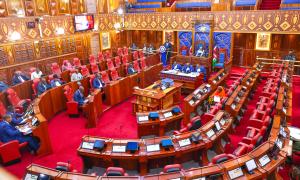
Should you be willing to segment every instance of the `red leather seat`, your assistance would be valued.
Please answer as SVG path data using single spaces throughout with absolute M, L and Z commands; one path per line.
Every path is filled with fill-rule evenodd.
M 81 72 L 82 76 L 86 77 L 90 75 L 89 69 L 85 66 L 87 65 L 83 65 L 82 67 L 81 65 Z
M 180 164 L 173 164 L 169 165 L 166 165 L 163 169 L 163 173 L 164 173 L 179 172 L 183 170 L 182 165 Z
M 228 160 L 236 158 L 237 157 L 231 154 L 219 154 L 212 158 L 212 162 L 208 164 L 210 165 L 219 164 Z
M 98 63 L 94 55 L 90 55 L 89 58 L 89 63 L 92 64 L 97 64 Z
M 102 52 L 98 52 L 98 61 L 100 62 L 104 61 L 104 57 Z
M 52 63 L 51 66 L 52 73 L 55 74 L 60 75 L 61 74 L 61 70 L 58 64 L 56 63 Z
M 13 89 L 9 88 L 6 92 L 7 92 L 8 96 L 7 96 L 9 101 L 14 108 L 15 108 L 17 112 L 22 113 L 25 111 L 24 107 L 28 106 L 30 104 L 31 100 L 29 99 L 20 99 L 19 97 Z
M 203 123 L 206 123 L 213 119 L 214 115 L 220 110 L 220 107 L 218 106 L 212 106 L 210 110 L 210 112 L 204 114 L 202 118 Z
M 122 56 L 122 64 L 124 64 L 128 63 L 128 61 L 127 56 Z
M 117 55 L 121 57 L 123 56 L 123 52 L 122 48 L 118 48 L 117 51 Z
M 242 141 L 244 144 L 251 145 L 254 147 L 256 147 L 260 145 L 262 143 L 264 135 L 260 133 L 257 133 L 254 137 L 250 138 L 246 137 L 243 137 Z
M 67 84 L 64 88 L 64 94 L 67 100 L 67 112 L 70 117 L 77 117 L 79 114 L 78 107 L 78 103 L 75 101 L 74 101 L 73 97 L 74 93 L 72 88 L 68 85 Z
M 138 60 L 139 59 L 138 52 L 139 51 L 134 51 L 133 54 L 133 60 Z
M 107 59 L 107 66 L 108 70 L 111 70 L 115 68 L 113 63 L 111 59 Z
M 143 70 L 147 68 L 146 59 L 144 56 L 143 59 L 142 57 L 140 63 L 141 61 L 141 69 Z
M 242 142 L 240 142 L 239 141 L 238 146 L 233 153 L 233 155 L 237 156 L 241 156 L 253 150 L 254 147 L 251 143 L 250 145 Z
M 128 176 L 128 175 L 123 168 L 117 167 L 108 167 L 105 172 L 103 176 Z
M 91 70 L 93 74 L 94 74 L 99 72 L 99 68 L 97 64 L 91 64 Z
M 139 67 L 139 63 L 136 59 L 134 62 L 133 60 L 133 69 L 134 67 L 135 71 L 140 72 L 141 70 L 140 65 Z
M 1 118 L 7 114 L 7 110 L 3 103 L 2 102 L 1 100 L 0 102 L 0 118 Z
M 114 58 L 115 64 L 117 68 L 120 67 L 121 63 L 120 57 L 118 56 L 117 56 Z
M 38 93 L 37 87 L 40 81 L 40 79 L 34 79 L 32 85 L 33 92 L 33 96 L 36 97 Z
M 273 106 L 272 102 L 269 104 L 265 104 L 267 103 L 261 104 L 257 104 L 256 110 L 257 108 L 257 110 L 266 112 L 266 114 L 270 114 L 271 110 L 272 110 L 272 106 Z
M 20 149 L 26 146 L 27 146 L 27 142 L 19 144 L 20 143 L 16 140 L 14 140 L 6 143 L 0 142 L 0 157 L 1 161 L 3 164 L 7 164 L 14 161 L 19 160 L 21 158 Z
M 247 129 L 247 133 L 246 137 L 251 138 L 252 138 L 258 134 L 258 133 L 265 134 L 265 133 L 267 129 L 267 127 L 265 126 L 260 127 L 262 128 L 251 127 L 253 126 L 248 126 Z
M 102 71 L 101 73 L 102 79 L 104 82 L 106 84 L 110 82 L 109 76 L 107 72 L 106 71 Z
M 200 128 L 202 123 L 201 124 L 201 120 L 200 116 L 197 116 L 193 118 L 190 120 L 190 124 L 189 122 L 186 127 L 183 128 L 178 131 L 174 131 L 173 134 L 176 135 L 189 131 L 198 129 Z
M 76 57 L 76 58 L 73 59 L 73 65 L 76 67 L 81 67 L 81 63 L 80 59 Z
M 123 55 L 128 55 L 128 49 L 129 48 L 125 47 L 123 49 Z
M 251 119 L 249 120 L 247 125 L 251 127 L 257 128 L 259 129 L 263 127 L 263 126 L 267 126 L 267 127 L 269 126 L 271 122 L 271 118 L 269 116 L 265 116 L 267 117 L 263 117 L 265 118 L 261 120 L 255 119 Z
M 141 58 L 145 57 L 143 51 L 139 51 L 138 54 L 139 52 L 139 57 Z
M 106 53 L 104 55 L 105 59 L 111 58 L 112 56 L 111 52 L 108 50 L 104 52 Z
M 57 162 L 56 167 L 56 169 L 61 171 L 72 172 L 76 173 L 79 172 L 75 169 L 74 169 L 72 164 L 65 162 Z
M 262 96 L 258 97 L 260 98 L 260 101 L 258 102 L 263 103 L 270 103 L 271 101 L 276 99 L 277 95 L 277 93 L 273 92 L 275 93 L 273 93 L 269 96 Z
M 112 68 L 111 72 L 110 76 L 111 74 L 111 79 L 114 81 L 118 80 L 120 78 L 117 71 L 115 70 L 117 69 L 113 69 Z

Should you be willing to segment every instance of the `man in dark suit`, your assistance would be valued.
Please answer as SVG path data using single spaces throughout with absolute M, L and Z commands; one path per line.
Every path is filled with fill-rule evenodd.
M 2 81 L 0 81 L 0 92 L 2 92 L 6 91 L 7 88 L 8 90 L 8 85 Z
M 127 72 L 129 75 L 133 75 L 134 74 L 138 72 L 134 70 L 136 69 L 134 69 L 132 64 L 130 63 L 127 68 Z
M 11 126 L 12 118 L 10 115 L 5 115 L 7 116 L 4 116 L 3 120 L 0 120 L 0 140 L 5 143 L 10 141 L 17 140 L 21 143 L 27 142 L 29 146 L 29 148 L 32 153 L 36 153 L 40 146 L 36 139 L 35 140 L 32 136 L 26 135 L 25 135 L 12 125 Z
M 15 71 L 14 74 L 12 81 L 13 85 L 18 85 L 16 84 L 22 83 L 30 79 L 28 78 L 30 77 L 28 77 L 20 71 Z
M 84 88 L 85 87 L 81 86 L 76 91 L 74 94 L 74 101 L 75 101 L 77 102 L 79 106 L 81 106 L 85 104 L 85 103 Z
M 59 79 L 57 74 L 55 74 L 54 73 L 53 78 L 50 83 L 50 84 L 52 88 L 60 86 L 64 83 Z
M 194 70 L 193 66 L 189 63 L 187 63 L 183 66 L 182 71 L 182 72 L 187 73 L 187 74 L 193 72 Z
M 174 62 L 172 66 L 172 70 L 174 70 L 181 71 L 182 69 L 181 65 L 179 64 L 175 61 Z
M 46 91 L 51 88 L 49 84 L 47 83 L 45 78 L 43 77 L 41 77 L 40 80 L 39 84 L 38 82 L 37 91 L 38 95 L 40 95 L 44 93 Z
M 105 84 L 102 79 L 100 74 L 98 72 L 95 76 L 95 79 L 94 77 L 92 84 L 93 82 L 93 88 L 97 89 L 101 89 L 104 88 Z

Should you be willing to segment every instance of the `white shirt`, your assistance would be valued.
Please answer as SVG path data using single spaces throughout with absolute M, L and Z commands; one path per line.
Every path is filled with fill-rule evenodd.
M 35 70 L 34 72 L 31 73 L 31 80 L 39 78 L 41 78 L 41 77 L 43 74 L 40 70 L 38 74 Z
M 78 72 L 79 73 L 73 73 L 71 76 L 71 80 L 72 82 L 75 81 L 81 80 L 83 78 L 82 74 Z

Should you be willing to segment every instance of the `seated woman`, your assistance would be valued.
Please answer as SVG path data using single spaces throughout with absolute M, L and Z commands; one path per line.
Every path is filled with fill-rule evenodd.
M 18 143 L 22 143 L 27 142 L 31 153 L 36 154 L 39 148 L 39 143 L 36 139 L 29 135 L 25 135 L 21 132 L 13 125 L 11 124 L 12 122 L 12 116 L 10 115 L 5 115 L 3 119 L 4 120 L 0 120 L 0 140 L 5 143 L 11 141 L 16 140 L 20 142 Z
M 217 90 L 214 92 L 212 96 L 217 96 L 221 98 L 223 98 L 227 96 L 225 90 L 222 86 L 218 86 Z
M 194 70 L 193 66 L 189 63 L 187 63 L 183 66 L 182 71 L 184 73 L 190 73 L 194 71 Z
M 179 63 L 178 65 L 176 61 L 175 60 L 172 66 L 172 70 L 174 70 L 181 71 L 182 69 L 181 65 Z

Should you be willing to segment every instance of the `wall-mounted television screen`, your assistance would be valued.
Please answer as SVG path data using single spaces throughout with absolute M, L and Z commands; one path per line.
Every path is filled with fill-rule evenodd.
M 94 28 L 94 16 L 92 15 L 78 15 L 74 16 L 75 31 L 78 32 L 78 31 L 82 31 L 93 30 Z

